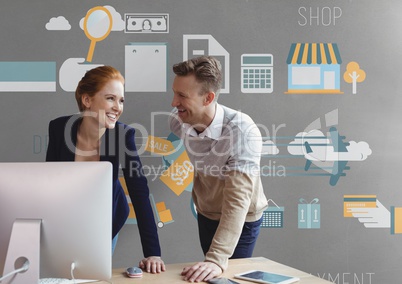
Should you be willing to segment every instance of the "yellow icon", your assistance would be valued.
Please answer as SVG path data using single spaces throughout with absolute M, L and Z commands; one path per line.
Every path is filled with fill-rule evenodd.
M 129 223 L 136 223 L 136 217 L 133 205 L 129 196 L 129 195 L 126 183 L 124 177 L 119 177 L 119 180 L 121 184 L 125 194 L 128 201 L 129 209 L 129 214 L 128 218 Z
M 360 208 L 363 210 L 360 212 L 355 212 L 358 213 L 365 213 L 364 208 L 376 208 L 377 195 L 344 195 L 344 217 L 353 217 L 353 214 L 347 209 L 352 208 Z
M 162 227 L 165 223 L 166 224 L 173 222 L 172 213 L 171 215 L 171 210 L 166 208 L 165 202 L 161 201 L 163 202 L 160 202 L 156 203 L 156 210 L 159 217 L 158 227 Z M 160 222 L 162 223 L 159 223 Z
M 391 206 L 391 234 L 402 234 L 402 222 L 399 221 L 402 220 L 402 207 L 399 207 Z
M 347 65 L 346 70 L 343 76 L 345 82 L 353 84 L 352 85 L 352 93 L 355 94 L 357 93 L 357 86 L 356 88 L 357 83 L 363 82 L 366 78 L 366 74 L 364 70 L 362 70 L 357 62 L 349 62 Z
M 158 221 L 157 225 L 160 229 L 161 228 L 166 224 L 168 224 L 174 222 L 171 212 L 171 210 L 166 208 L 166 206 L 165 202 L 161 202 L 155 203 L 154 198 L 152 194 L 150 194 L 151 205 L 152 205 L 157 217 Z M 128 218 L 126 222 L 128 224 L 137 224 L 136 216 L 134 208 L 130 198 L 129 195 L 126 183 L 124 177 L 119 177 L 119 180 L 122 186 L 128 201 L 129 209 L 129 214 Z
M 190 184 L 193 180 L 194 172 L 194 168 L 189 159 L 188 155 L 185 150 L 177 159 L 177 160 L 172 163 L 168 169 L 163 172 L 160 178 L 162 182 L 164 182 L 175 194 L 179 196 Z
M 166 155 L 170 155 L 174 151 L 174 147 L 171 141 L 161 138 L 149 135 L 147 141 L 145 150 L 149 152 L 166 156 Z
M 95 48 L 96 42 L 104 40 L 109 34 L 112 28 L 113 24 L 112 16 L 110 12 L 107 8 L 101 6 L 97 6 L 89 10 L 84 18 L 84 22 L 83 26 L 85 34 L 91 41 L 89 49 L 86 60 L 88 62 L 92 62 L 92 59 Z

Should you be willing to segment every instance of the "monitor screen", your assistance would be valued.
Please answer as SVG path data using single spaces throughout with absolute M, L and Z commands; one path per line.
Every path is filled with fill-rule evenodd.
M 0 163 L 0 276 L 9 273 L 14 267 L 8 267 L 8 263 L 16 264 L 20 257 L 28 259 L 30 265 L 28 271 L 17 274 L 15 278 L 22 277 L 30 271 L 39 270 L 39 278 L 66 278 L 71 279 L 71 267 L 74 262 L 75 267 L 73 274 L 76 279 L 110 280 L 112 272 L 112 250 L 111 246 L 112 236 L 112 165 L 108 162 L 33 162 L 31 163 Z M 40 225 L 40 244 L 35 244 L 36 235 L 35 230 L 30 228 L 30 222 L 38 220 Z M 40 246 L 40 260 L 36 261 L 31 252 L 37 250 Z M 16 221 L 25 233 L 21 234 L 18 226 L 14 225 Z

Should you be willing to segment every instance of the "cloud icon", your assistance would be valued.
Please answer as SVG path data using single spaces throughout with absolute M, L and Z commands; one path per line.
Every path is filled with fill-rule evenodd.
M 301 132 L 296 135 L 294 140 L 289 144 L 288 149 L 287 147 L 288 151 L 291 155 L 303 155 L 303 157 L 306 153 L 306 150 L 304 144 L 306 142 L 308 142 L 313 147 L 315 145 L 326 145 L 330 143 L 330 140 L 319 130 L 315 129 L 308 132 Z
M 71 25 L 70 25 L 68 20 L 63 16 L 60 16 L 56 17 L 52 17 L 49 21 L 45 26 L 46 30 L 71 30 Z
M 112 17 L 112 21 L 113 25 L 112 27 L 112 31 L 123 31 L 125 27 L 125 23 L 120 13 L 116 11 L 114 7 L 107 5 L 102 7 L 105 7 L 111 13 Z M 82 30 L 83 30 L 85 16 L 80 20 L 79 25 Z
M 344 158 L 344 160 L 355 161 L 361 161 L 366 160 L 368 156 L 372 155 L 372 151 L 370 148 L 368 143 L 363 141 L 357 142 L 353 141 L 349 141 L 350 145 L 346 147 L 350 155 L 342 158 Z

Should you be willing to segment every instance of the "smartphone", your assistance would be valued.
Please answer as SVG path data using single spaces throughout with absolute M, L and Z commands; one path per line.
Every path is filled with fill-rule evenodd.
M 207 283 L 214 284 L 241 284 L 233 280 L 226 278 L 214 278 L 209 280 L 208 279 Z

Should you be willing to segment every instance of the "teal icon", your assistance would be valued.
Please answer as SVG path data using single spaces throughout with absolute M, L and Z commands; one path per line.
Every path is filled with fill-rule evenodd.
M 298 206 L 298 228 L 301 229 L 319 229 L 320 227 L 320 207 L 319 200 L 318 198 L 314 198 L 311 202 L 308 203 L 305 199 L 301 198 L 300 198 Z
M 263 219 L 260 227 L 263 228 L 283 228 L 284 211 L 284 207 L 280 207 L 271 199 L 268 200 L 268 206 L 270 201 L 271 202 L 275 205 L 271 207 L 269 206 L 263 213 Z

